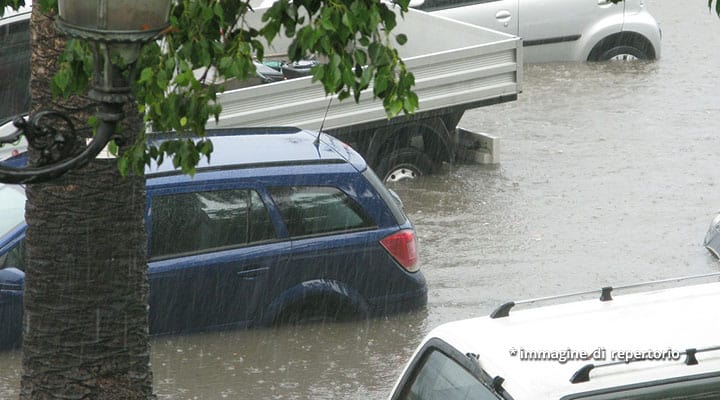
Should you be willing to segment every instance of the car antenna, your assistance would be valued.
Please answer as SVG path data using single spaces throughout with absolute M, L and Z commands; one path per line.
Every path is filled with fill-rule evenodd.
M 315 146 L 319 149 L 320 138 L 328 112 L 332 102 L 333 97 L 331 97 L 327 107 L 320 127 L 318 131 L 317 136 L 314 142 L 313 142 Z

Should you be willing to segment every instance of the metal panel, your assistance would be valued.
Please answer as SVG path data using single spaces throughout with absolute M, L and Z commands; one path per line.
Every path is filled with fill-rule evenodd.
M 415 91 L 420 101 L 420 113 L 451 107 L 469 108 L 488 99 L 499 98 L 505 99 L 521 91 L 522 64 L 521 58 L 522 46 L 520 38 L 411 9 L 399 22 L 396 33 L 407 33 L 409 40 L 405 46 L 400 46 L 398 50 L 416 79 Z M 207 127 L 254 126 L 295 126 L 307 129 L 334 129 L 374 121 L 386 120 L 387 116 L 380 100 L 372 98 L 372 86 L 363 92 L 357 105 L 351 98 L 340 103 L 335 97 L 326 96 L 321 84 L 312 82 L 311 76 L 286 81 L 232 90 L 218 96 L 223 108 L 218 125 L 212 120 Z M 282 48 L 290 42 L 286 37 L 274 42 L 274 49 Z

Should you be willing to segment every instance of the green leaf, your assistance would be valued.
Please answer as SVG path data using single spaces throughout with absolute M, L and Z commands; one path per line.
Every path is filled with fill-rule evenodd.
M 351 13 L 345 12 L 347 13 L 343 13 L 342 17 L 342 21 L 343 25 L 352 30 L 354 26 L 353 21 L 353 17 Z
M 224 11 L 220 2 L 216 2 L 218 3 L 215 3 L 213 10 L 216 16 L 221 17 L 219 18 L 224 19 Z
M 375 82 L 373 90 L 374 94 L 378 97 L 383 97 L 383 94 L 389 86 L 387 77 L 382 76 L 378 75 L 375 79 Z
M 153 72 L 151 68 L 147 67 L 142 70 L 140 75 L 139 82 L 147 82 L 151 80 L 153 75 Z
M 328 18 L 324 18 L 320 20 L 320 25 L 326 30 L 331 32 L 335 31 L 335 26 L 332 21 Z
M 410 92 L 403 101 L 403 110 L 408 113 L 412 113 L 418 109 L 419 103 L 418 98 L 416 94 L 412 92 Z
M 406 44 L 407 40 L 407 36 L 404 34 L 399 34 L 396 36 L 396 40 L 399 45 L 403 45 Z
M 52 80 L 54 85 L 59 89 L 60 93 L 65 93 L 69 85 L 70 80 L 71 76 L 71 72 L 66 68 L 61 68 L 55 75 Z
M 128 174 L 129 169 L 130 165 L 130 160 L 126 157 L 122 157 L 118 158 L 117 163 L 121 176 L 126 177 Z
M 355 58 L 356 63 L 362 66 L 366 65 L 367 61 L 367 56 L 365 52 L 361 49 L 356 49 L 353 54 L 354 60 Z
M 175 78 L 175 83 L 180 86 L 186 86 L 190 83 L 192 72 L 190 71 L 186 71 L 180 74 L 178 74 Z
M 392 117 L 396 115 L 402 110 L 403 106 L 403 102 L 399 100 L 393 100 L 392 102 L 391 100 L 389 107 L 387 107 L 387 115 Z
M 378 43 L 373 43 L 368 47 L 368 52 L 372 63 L 378 66 L 385 66 L 390 64 L 391 57 L 389 55 L 389 50 L 384 46 Z

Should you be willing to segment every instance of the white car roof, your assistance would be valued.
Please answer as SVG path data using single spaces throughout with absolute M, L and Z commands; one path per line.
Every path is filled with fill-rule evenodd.
M 507 317 L 493 319 L 489 316 L 447 323 L 431 331 L 423 343 L 432 338 L 438 338 L 448 343 L 464 354 L 471 353 L 476 354 L 481 367 L 492 377 L 499 376 L 504 378 L 503 386 L 515 400 L 531 400 L 558 399 L 565 395 L 618 386 L 720 370 L 720 351 L 697 352 L 698 365 L 684 365 L 684 355 L 677 361 L 641 361 L 605 367 L 596 367 L 613 361 L 613 352 L 655 351 L 670 354 L 683 352 L 687 349 L 711 348 L 720 345 L 720 282 L 640 293 L 617 295 L 610 301 L 589 300 L 527 309 L 513 309 Z M 521 355 L 529 356 L 531 351 L 557 352 L 570 350 L 591 352 L 605 348 L 605 359 L 570 360 L 564 363 L 554 360 L 522 360 Z M 581 367 L 591 363 L 596 365 L 587 382 L 571 383 L 570 379 Z

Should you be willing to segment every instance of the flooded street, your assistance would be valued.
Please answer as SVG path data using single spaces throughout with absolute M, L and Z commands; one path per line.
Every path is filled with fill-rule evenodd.
M 550 64 L 525 66 L 523 92 L 517 101 L 467 112 L 461 124 L 465 129 L 490 133 L 501 138 L 500 164 L 492 166 L 462 165 L 450 167 L 445 173 L 395 187 L 418 231 L 423 270 L 429 285 L 429 304 L 422 312 L 363 322 L 154 338 L 152 359 L 156 393 L 160 399 L 386 399 L 397 375 L 424 334 L 442 322 L 487 314 L 501 302 L 652 280 L 719 271 L 720 266 L 702 246 L 703 237 L 720 204 L 720 18 L 708 12 L 706 1 L 684 2 L 652 0 L 647 3 L 663 29 L 662 59 L 654 63 L 618 64 Z M 20 376 L 20 352 L 0 353 L 0 399 L 17 398 Z

